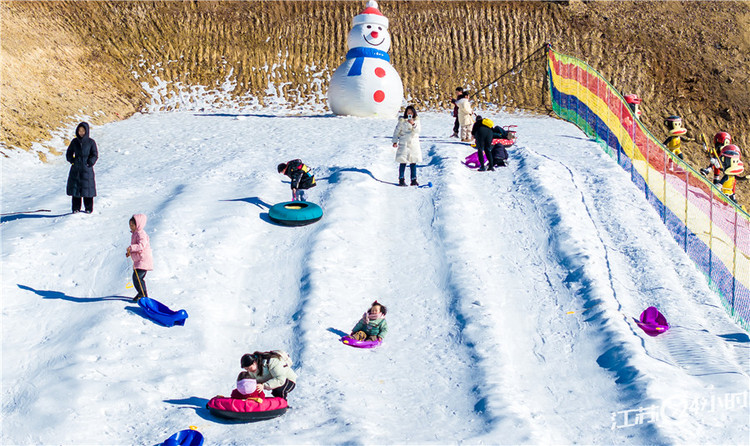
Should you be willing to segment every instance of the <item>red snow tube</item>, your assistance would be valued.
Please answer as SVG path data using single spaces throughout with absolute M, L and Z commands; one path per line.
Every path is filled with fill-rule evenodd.
M 219 417 L 247 421 L 259 421 L 274 418 L 284 414 L 288 408 L 287 402 L 284 398 L 274 397 L 264 398 L 260 403 L 253 399 L 238 399 L 218 396 L 211 399 L 206 405 L 211 413 Z

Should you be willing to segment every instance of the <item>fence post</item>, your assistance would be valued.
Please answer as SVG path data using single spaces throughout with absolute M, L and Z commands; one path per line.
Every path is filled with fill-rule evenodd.
M 646 158 L 645 162 L 646 174 L 645 178 L 646 186 L 646 198 L 648 202 L 648 192 L 650 188 L 649 180 L 650 166 L 650 141 L 646 136 Z
M 631 145 L 632 154 L 631 159 L 631 182 L 633 179 L 633 164 L 636 157 L 636 152 L 637 148 L 635 135 L 636 119 L 635 113 L 632 112 L 628 106 L 628 111 L 632 116 L 631 122 L 632 122 L 630 131 Z M 643 188 L 647 190 L 647 185 Z
M 592 104 L 591 98 L 590 83 L 590 68 L 587 63 L 584 68 L 586 69 L 585 74 L 585 93 L 584 93 L 589 101 L 589 104 Z M 591 105 L 589 105 L 588 110 L 584 119 L 589 129 L 593 129 L 591 118 L 592 109 L 591 111 Z M 589 138 L 594 135 L 588 134 Z
M 688 201 L 689 191 L 689 170 L 686 165 L 685 175 L 686 173 L 685 180 L 685 220 L 684 224 L 685 228 L 684 247 L 685 252 L 687 253 L 688 249 L 687 250 L 688 230 L 688 211 L 689 205 Z
M 601 79 L 600 77 L 597 73 L 596 80 L 597 85 L 596 89 L 597 99 L 600 100 L 601 100 L 600 92 L 599 87 L 600 89 Z M 595 128 L 594 132 L 596 135 L 597 139 L 600 139 L 600 136 Z
M 732 294 L 731 307 L 732 315 L 735 316 L 735 308 L 736 286 L 736 276 L 737 254 L 737 238 L 738 230 L 737 232 L 738 224 L 738 209 L 734 208 L 735 217 L 734 222 L 734 238 L 732 274 Z
M 712 232 L 713 226 L 713 194 L 714 196 L 713 188 L 712 184 L 709 189 L 710 201 L 709 224 L 709 278 L 711 282 L 714 282 L 712 267 L 713 266 L 712 255 L 713 254 L 712 249 L 712 244 L 713 236 Z
M 633 155 L 630 156 L 630 181 L 634 181 L 632 180 L 636 177 L 633 176 L 633 170 L 636 168 L 632 165 L 635 160 L 635 143 L 634 139 L 631 135 L 630 137 L 630 141 L 632 145 Z M 620 147 L 624 149 L 621 140 L 620 145 Z M 634 120 L 632 125 L 636 125 Z M 630 110 L 630 107 L 628 107 L 628 110 Z M 635 119 L 635 116 L 633 116 L 633 119 Z M 632 129 L 630 133 L 633 133 Z M 627 135 L 627 131 L 624 133 Z M 625 138 L 623 138 L 624 142 Z
M 605 121 L 605 126 L 607 130 L 606 146 L 611 150 L 610 140 L 611 136 L 610 126 Z M 607 87 L 605 90 L 605 104 L 608 109 L 609 106 L 609 101 L 610 91 Z M 619 161 L 618 159 L 618 163 L 619 165 Z
M 666 219 L 667 199 L 667 189 L 666 185 L 667 179 L 667 166 L 666 168 L 667 160 L 667 155 L 666 150 L 663 150 L 664 154 L 663 175 L 663 201 L 662 205 L 663 209 L 662 213 L 663 223 L 666 223 Z
M 575 71 L 576 69 L 576 123 L 578 126 L 578 128 L 581 128 L 581 107 L 580 109 L 581 101 L 581 71 L 580 67 L 576 64 Z
M 560 58 L 560 71 L 561 85 L 559 86 L 559 90 L 561 93 L 561 100 L 562 98 L 562 94 L 565 94 L 565 99 L 563 107 L 565 111 L 564 119 L 569 120 L 569 117 L 567 112 L 568 108 L 569 95 L 563 92 L 564 85 L 567 79 L 566 74 L 567 69 L 565 65 Z

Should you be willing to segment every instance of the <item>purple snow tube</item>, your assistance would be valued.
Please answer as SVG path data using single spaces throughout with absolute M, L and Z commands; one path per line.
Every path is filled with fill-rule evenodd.
M 345 344 L 357 348 L 361 348 L 368 349 L 376 347 L 382 344 L 382 341 L 360 341 L 350 337 L 351 336 L 344 336 L 339 340 Z

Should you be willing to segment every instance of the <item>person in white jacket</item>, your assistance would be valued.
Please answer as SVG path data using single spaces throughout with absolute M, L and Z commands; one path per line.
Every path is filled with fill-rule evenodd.
M 292 367 L 292 361 L 288 354 L 282 350 L 275 350 L 263 352 L 257 351 L 251 354 L 244 354 L 241 358 L 241 366 L 247 373 L 246 378 L 256 380 L 256 392 L 262 392 L 265 390 L 271 390 L 272 396 L 287 399 L 288 393 L 292 391 L 296 386 L 297 376 Z
M 469 142 L 473 140 L 471 133 L 472 128 L 475 120 L 473 116 L 473 111 L 468 97 L 469 95 L 467 91 L 464 91 L 463 95 L 455 102 L 458 109 L 458 119 L 460 126 L 460 134 L 462 142 Z
M 405 179 L 405 172 L 406 164 L 409 164 L 411 173 L 411 186 L 418 186 L 416 171 L 416 163 L 421 162 L 422 158 L 421 147 L 419 139 L 419 134 L 421 130 L 420 122 L 415 109 L 412 105 L 406 107 L 403 117 L 399 118 L 399 121 L 394 131 L 392 142 L 394 147 L 398 147 L 396 154 L 396 162 L 399 163 L 399 186 L 406 186 Z

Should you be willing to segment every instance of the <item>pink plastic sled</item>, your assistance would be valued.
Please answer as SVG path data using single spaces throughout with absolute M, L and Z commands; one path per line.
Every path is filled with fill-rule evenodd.
M 638 326 L 648 335 L 654 337 L 665 332 L 670 328 L 664 316 L 658 311 L 656 307 L 651 306 L 641 313 L 640 320 L 635 320 Z
M 367 349 L 376 347 L 382 344 L 382 341 L 360 341 L 353 338 L 347 335 L 340 338 L 341 342 L 347 345 L 358 348 L 363 348 Z

